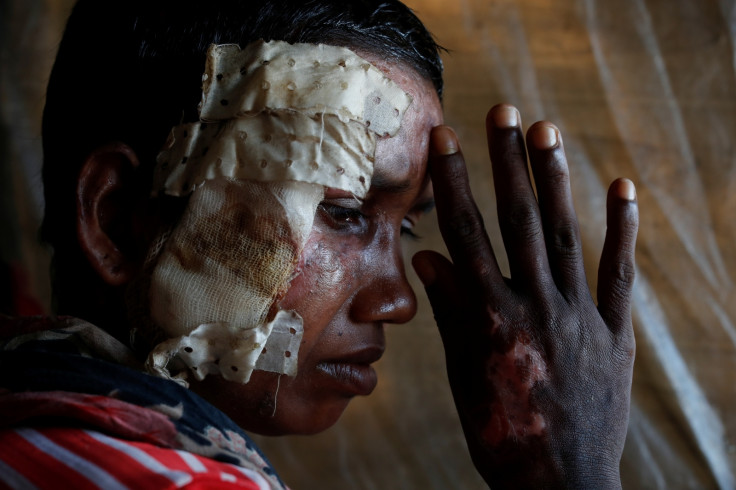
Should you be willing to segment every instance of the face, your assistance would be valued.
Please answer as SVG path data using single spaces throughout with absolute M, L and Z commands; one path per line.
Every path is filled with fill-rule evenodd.
M 226 413 L 245 429 L 261 434 L 312 433 L 322 431 L 335 423 L 353 396 L 370 394 L 377 384 L 376 374 L 371 365 L 380 358 L 384 350 L 384 323 L 405 323 L 415 315 L 416 299 L 406 279 L 401 251 L 401 235 L 410 233 L 414 223 L 432 206 L 432 197 L 426 170 L 430 128 L 442 123 L 441 107 L 433 86 L 411 69 L 384 61 L 367 53 L 358 53 L 381 70 L 414 98 L 396 136 L 379 140 L 376 147 L 374 171 L 371 187 L 362 203 L 344 191 L 327 189 L 324 200 L 318 208 L 313 228 L 300 259 L 297 272 L 286 295 L 278 305 L 281 310 L 296 310 L 304 320 L 304 334 L 298 357 L 298 374 L 293 377 L 255 370 L 248 384 L 236 384 L 215 376 L 192 384 L 192 388 Z

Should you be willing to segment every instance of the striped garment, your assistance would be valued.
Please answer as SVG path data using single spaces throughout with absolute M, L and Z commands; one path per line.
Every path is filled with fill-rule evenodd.
M 287 489 L 271 466 L 246 433 L 220 411 L 190 391 L 171 381 L 147 375 L 126 365 L 134 362 L 134 357 L 121 344 L 89 324 L 69 318 L 43 321 L 59 328 L 0 341 L 0 488 L 25 489 L 124 489 Z M 0 318 L 0 334 L 8 329 L 1 324 L 8 319 Z
M 100 488 L 108 490 L 196 488 L 221 489 L 266 490 L 272 487 L 262 476 L 253 470 L 226 463 L 221 463 L 186 451 L 162 448 L 149 443 L 127 441 L 107 436 L 98 431 L 64 428 L 31 428 L 25 427 L 0 432 L 0 487 L 16 489 L 51 488 L 64 488 L 85 489 Z

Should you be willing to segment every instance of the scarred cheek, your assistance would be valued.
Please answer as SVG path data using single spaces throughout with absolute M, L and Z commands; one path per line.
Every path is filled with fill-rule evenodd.
M 328 288 L 333 285 L 338 284 L 344 279 L 345 273 L 345 269 L 342 263 L 339 254 L 327 247 L 321 235 L 315 232 L 310 238 L 300 258 L 296 272 L 299 275 L 297 279 L 301 278 L 303 282 L 309 283 L 311 287 L 324 288 Z
M 355 259 L 349 252 L 335 246 L 334 240 L 318 231 L 313 231 L 301 255 L 288 291 L 280 306 L 284 309 L 294 309 L 305 318 L 305 327 L 309 327 L 309 321 L 316 311 L 325 313 L 338 307 L 340 303 L 339 298 L 352 289 L 356 276 L 351 265 Z
M 543 435 L 547 422 L 531 401 L 531 391 L 536 383 L 548 380 L 546 363 L 541 355 L 534 347 L 517 340 L 507 352 L 492 354 L 487 364 L 487 378 L 496 391 L 496 397 L 492 403 L 490 418 L 483 432 L 484 440 L 491 445 L 497 445 L 506 440 L 518 441 L 527 437 Z

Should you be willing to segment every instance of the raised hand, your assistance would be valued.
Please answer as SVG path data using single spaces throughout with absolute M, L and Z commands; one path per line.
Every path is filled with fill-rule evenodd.
M 497 201 L 498 217 L 512 277 L 502 277 L 480 214 L 471 195 L 464 160 L 454 133 L 448 126 L 433 129 L 430 167 L 440 228 L 453 262 L 434 252 L 423 251 L 414 256 L 413 265 L 425 285 L 444 344 L 451 387 L 474 464 L 492 488 L 553 487 L 620 488 L 619 463 L 627 430 L 635 346 L 629 304 L 634 277 L 634 251 L 639 217 L 633 183 L 623 178 L 610 185 L 607 202 L 607 231 L 599 268 L 597 307 L 589 291 L 584 270 L 580 237 L 570 189 L 569 174 L 559 130 L 549 122 L 537 122 L 529 129 L 525 146 L 518 111 L 510 105 L 497 105 L 489 112 L 486 123 Z M 527 169 L 527 148 L 537 192 L 536 198 Z

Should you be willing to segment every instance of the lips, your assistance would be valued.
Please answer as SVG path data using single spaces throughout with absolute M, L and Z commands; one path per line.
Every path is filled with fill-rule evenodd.
M 377 384 L 377 375 L 375 370 L 369 365 L 379 360 L 383 353 L 383 347 L 377 346 L 359 350 L 336 359 L 324 361 L 317 364 L 316 368 L 319 373 L 324 376 L 330 387 L 347 396 L 367 396 L 374 390 Z

